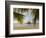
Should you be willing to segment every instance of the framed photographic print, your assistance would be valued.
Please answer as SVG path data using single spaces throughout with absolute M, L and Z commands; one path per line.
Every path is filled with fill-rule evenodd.
M 12 37 L 25 36 L 33 36 L 36 35 L 34 36 L 39 35 L 45 35 L 45 4 L 44 3 L 36 2 L 24 2 L 20 1 L 22 2 L 14 1 L 5 1 L 5 19 L 6 29 L 5 27 L 6 31 L 5 34 L 6 32 L 6 37 Z

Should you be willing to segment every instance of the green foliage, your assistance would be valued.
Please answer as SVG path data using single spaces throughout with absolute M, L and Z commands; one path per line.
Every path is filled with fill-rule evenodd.
M 16 17 L 18 21 L 18 22 L 22 24 L 23 22 L 24 15 L 21 14 L 23 13 L 26 11 L 27 11 L 27 9 L 21 8 L 19 8 L 18 11 L 18 13 L 14 12 L 14 17 Z M 21 13 L 20 15 L 19 12 L 21 9 Z M 15 9 L 15 11 L 16 11 L 16 10 Z
M 23 19 L 24 15 L 20 14 L 14 12 L 14 16 L 18 21 L 18 22 L 22 24 L 23 23 Z
M 39 9 L 32 9 L 32 15 L 37 17 L 36 18 L 37 20 L 39 17 Z

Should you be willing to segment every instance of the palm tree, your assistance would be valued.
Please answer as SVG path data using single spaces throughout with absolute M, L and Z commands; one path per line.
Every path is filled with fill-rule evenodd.
M 14 8 L 14 17 L 16 17 L 18 21 L 18 22 L 22 24 L 23 23 L 23 19 L 25 15 L 21 14 L 24 13 L 28 10 L 27 9 L 21 8 L 18 9 L 17 7 L 15 10 Z M 16 13 L 16 11 L 17 11 L 17 12 Z
M 32 9 L 32 15 L 34 16 L 34 20 L 33 18 L 34 21 L 34 24 L 36 24 L 36 20 L 39 20 L 39 9 Z

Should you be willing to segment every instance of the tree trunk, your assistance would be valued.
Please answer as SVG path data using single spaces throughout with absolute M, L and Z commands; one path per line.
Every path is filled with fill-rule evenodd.
M 35 14 L 34 21 L 34 25 L 36 25 L 36 16 Z

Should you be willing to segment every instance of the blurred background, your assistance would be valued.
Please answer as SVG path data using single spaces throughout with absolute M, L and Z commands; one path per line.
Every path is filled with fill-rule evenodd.
M 13 21 L 14 29 L 36 29 L 34 28 L 38 29 L 39 27 L 39 9 L 35 9 L 27 8 L 13 8 L 13 13 L 14 17 L 13 18 L 14 20 Z

